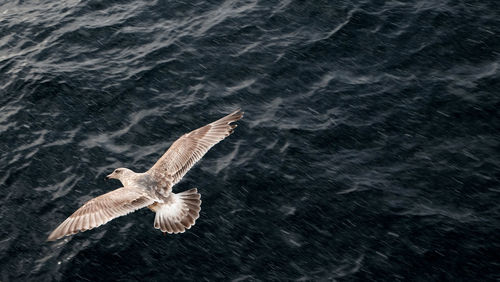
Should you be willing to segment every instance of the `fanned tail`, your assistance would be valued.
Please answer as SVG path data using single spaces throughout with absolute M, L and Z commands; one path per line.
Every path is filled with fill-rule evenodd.
M 201 209 L 201 195 L 197 193 L 197 189 L 195 188 L 176 194 L 172 193 L 168 199 L 168 201 L 164 203 L 157 203 L 149 208 L 156 212 L 154 223 L 154 228 L 159 229 L 162 231 L 170 234 L 175 233 L 182 233 L 187 229 L 194 225 L 196 220 L 199 216 L 199 213 Z

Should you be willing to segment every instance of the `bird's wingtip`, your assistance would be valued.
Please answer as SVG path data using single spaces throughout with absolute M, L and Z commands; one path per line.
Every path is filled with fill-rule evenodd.
M 231 113 L 230 116 L 235 117 L 238 119 L 241 119 L 243 117 L 244 113 L 241 109 L 242 108 L 238 108 L 238 109 Z

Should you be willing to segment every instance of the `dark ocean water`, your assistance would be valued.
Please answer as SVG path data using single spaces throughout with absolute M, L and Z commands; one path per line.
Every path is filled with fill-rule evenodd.
M 241 1 L 199 1 L 22 0 L 0 1 L 0 281 L 163 281 L 190 280 L 194 281 L 325 280 L 354 281 L 496 281 L 500 280 L 500 5 L 496 0 L 332 1 L 265 0 Z M 104 182 L 103 177 L 117 167 L 129 167 L 137 171 L 147 171 L 176 138 L 240 107 L 246 112 L 235 133 L 212 149 L 173 190 L 179 192 L 196 186 L 202 194 L 202 213 L 195 226 L 185 234 L 164 236 L 153 228 L 154 213 L 144 209 L 95 229 L 50 244 L 45 241 L 50 232 L 85 201 L 119 187 L 118 181 Z

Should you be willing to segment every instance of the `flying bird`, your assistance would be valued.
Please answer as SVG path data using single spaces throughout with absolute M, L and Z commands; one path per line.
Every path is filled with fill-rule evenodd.
M 48 237 L 48 241 L 53 241 L 63 237 L 95 228 L 108 222 L 113 219 L 146 207 L 155 212 L 154 228 L 159 229 L 164 233 L 182 233 L 193 226 L 199 216 L 201 201 L 201 196 L 195 188 L 179 193 L 172 193 L 172 187 L 179 182 L 191 167 L 204 156 L 207 151 L 216 144 L 231 134 L 237 125 L 232 123 L 242 118 L 243 112 L 237 110 L 229 115 L 186 134 L 177 139 L 163 155 L 147 172 L 137 173 L 127 168 L 117 168 L 105 178 L 121 180 L 123 187 L 117 189 L 92 199 L 77 210 L 55 229 Z

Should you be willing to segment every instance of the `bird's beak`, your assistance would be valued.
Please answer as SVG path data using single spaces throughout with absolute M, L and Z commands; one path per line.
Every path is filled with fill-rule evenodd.
M 112 179 L 111 178 L 112 174 L 110 174 L 106 176 L 105 179 L 106 180 Z

